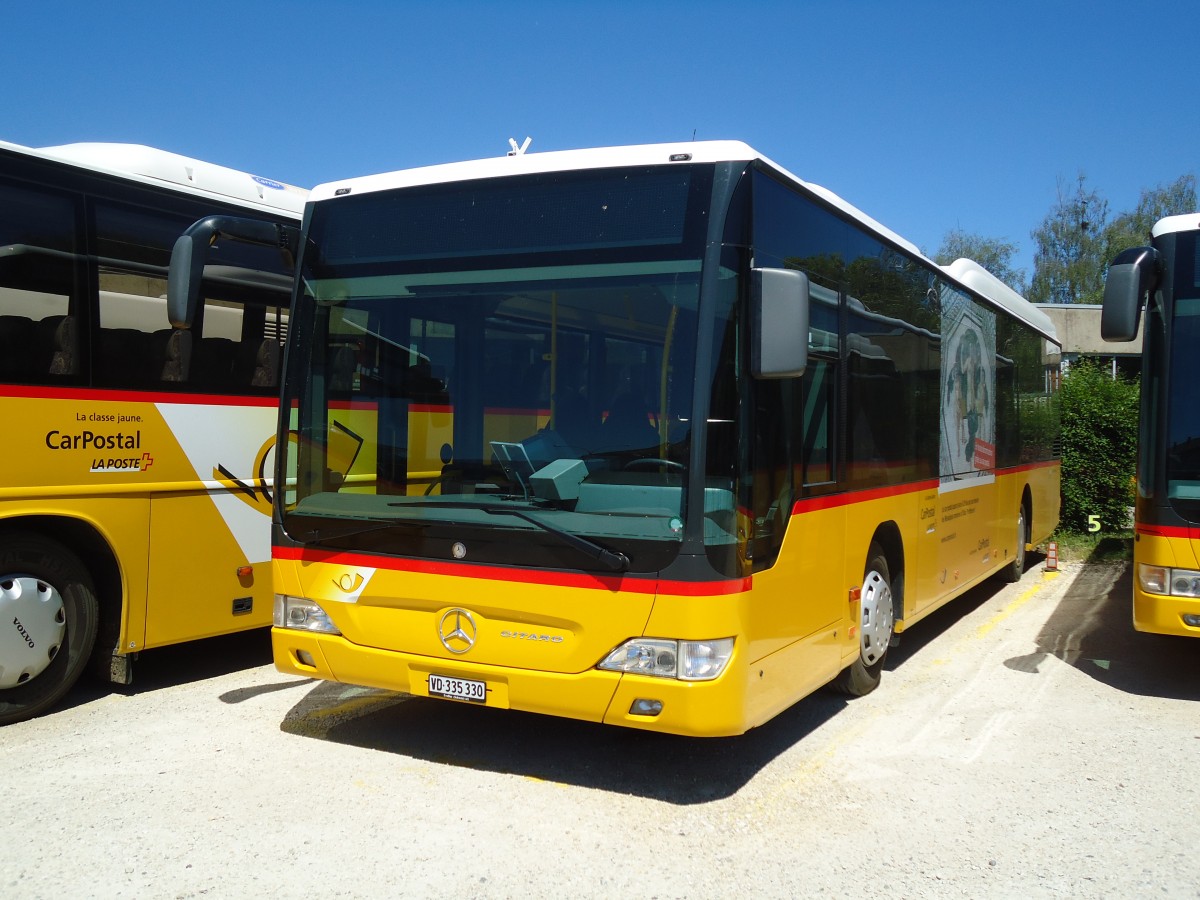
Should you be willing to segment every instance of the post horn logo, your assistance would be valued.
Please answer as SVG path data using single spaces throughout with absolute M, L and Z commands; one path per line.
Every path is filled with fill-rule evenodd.
M 355 593 L 360 590 L 364 581 L 363 576 L 357 573 L 344 573 L 339 578 L 334 580 L 334 584 L 338 589 L 344 593 Z
M 439 638 L 442 644 L 449 652 L 461 655 L 472 649 L 476 640 L 477 628 L 472 615 L 469 611 L 459 608 L 453 608 L 444 613 L 439 622 Z

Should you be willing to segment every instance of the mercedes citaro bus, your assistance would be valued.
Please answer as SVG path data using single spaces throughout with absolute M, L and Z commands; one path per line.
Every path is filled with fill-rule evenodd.
M 992 574 L 1019 578 L 1028 548 L 1052 532 L 1059 510 L 1059 474 L 1048 368 L 1057 362 L 1056 334 L 1045 315 L 969 260 L 939 268 L 910 244 L 828 191 L 800 180 L 741 142 L 714 142 L 523 154 L 335 182 L 313 189 L 301 230 L 200 223 L 180 244 L 173 262 L 172 305 L 181 324 L 194 304 L 188 293 L 213 235 L 294 249 L 297 261 L 277 449 L 274 532 L 274 661 L 285 672 L 477 704 L 690 735 L 741 734 L 831 681 L 852 695 L 875 688 L 893 637 Z
M 1106 278 L 1101 327 L 1105 340 L 1128 341 L 1136 338 L 1144 314 L 1135 525 L 1132 619 L 1136 631 L 1200 638 L 1200 383 L 1194 374 L 1193 356 L 1200 333 L 1200 213 L 1166 217 L 1152 228 L 1152 245 L 1124 251 L 1113 261 Z

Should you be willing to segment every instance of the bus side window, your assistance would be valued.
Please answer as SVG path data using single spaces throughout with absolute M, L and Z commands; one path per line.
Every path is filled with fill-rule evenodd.
M 810 357 L 810 364 L 803 376 L 801 430 L 798 441 L 801 448 L 802 482 L 805 486 L 824 484 L 834 481 L 833 460 L 831 449 L 831 438 L 834 433 L 834 411 L 836 364 L 829 360 Z
M 73 325 L 62 325 L 81 306 L 82 262 L 77 254 L 79 205 L 68 196 L 0 183 L 0 382 L 58 384 L 80 374 L 81 366 L 77 348 L 68 343 L 75 333 Z
M 99 323 L 94 350 L 93 379 L 95 384 L 107 387 L 142 389 L 160 386 L 167 357 L 171 328 L 167 318 L 165 301 L 166 279 L 137 272 L 102 267 L 99 271 Z

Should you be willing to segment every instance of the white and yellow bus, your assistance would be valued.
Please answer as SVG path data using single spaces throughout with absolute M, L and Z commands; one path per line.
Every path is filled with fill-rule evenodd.
M 141 650 L 271 623 L 269 515 L 281 352 L 292 273 L 280 251 L 236 245 L 214 247 L 199 293 L 203 297 L 190 330 L 171 328 L 166 307 L 167 268 L 173 244 L 185 228 L 201 216 L 234 215 L 273 224 L 298 223 L 307 192 L 281 183 L 137 145 L 77 144 L 38 150 L 0 142 L 0 406 L 7 428 L 0 492 L 0 725 L 36 715 L 55 705 L 92 661 L 102 676 L 128 684 L 132 661 Z
M 1020 577 L 1027 549 L 1053 530 L 1059 510 L 1059 474 L 1047 374 L 1058 350 L 1048 318 L 968 260 L 944 268 L 834 195 L 793 176 L 742 143 L 714 142 L 520 155 L 337 182 L 316 188 L 308 203 L 289 329 L 277 476 L 289 482 L 277 499 L 274 533 L 275 662 L 280 671 L 427 696 L 689 735 L 731 735 L 753 728 L 829 681 L 856 695 L 875 687 L 894 636 L 992 574 Z
M 1132 624 L 1137 631 L 1200 638 L 1200 381 L 1195 380 L 1194 337 L 1200 338 L 1200 213 L 1165 217 L 1152 228 L 1152 245 L 1123 251 L 1111 264 L 1106 280 L 1101 323 L 1102 337 L 1113 342 L 1136 339 L 1144 311 L 1145 327 L 1143 342 L 1135 524 Z

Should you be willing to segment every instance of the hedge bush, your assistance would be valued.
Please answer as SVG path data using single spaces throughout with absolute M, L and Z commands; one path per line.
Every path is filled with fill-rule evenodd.
M 1096 516 L 1103 532 L 1120 532 L 1129 528 L 1129 507 L 1133 506 L 1138 424 L 1138 383 L 1118 376 L 1115 380 L 1107 371 L 1088 361 L 1074 363 L 1063 379 L 1059 398 L 1061 413 L 1062 489 L 1061 527 L 1081 533 L 1092 531 Z

